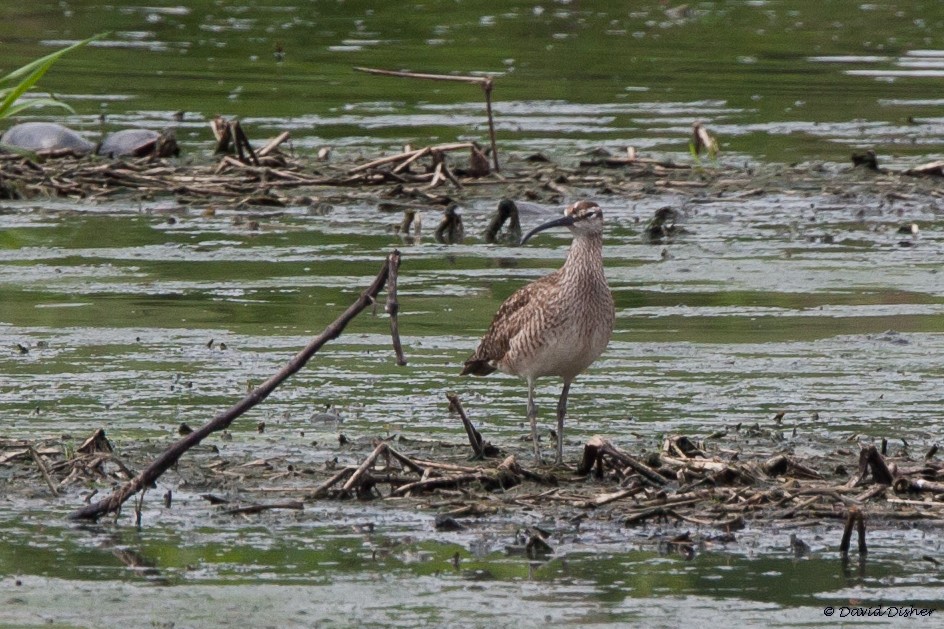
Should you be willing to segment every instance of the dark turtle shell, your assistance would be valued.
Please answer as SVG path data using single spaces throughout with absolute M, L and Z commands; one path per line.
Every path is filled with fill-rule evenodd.
M 15 125 L 7 130 L 0 139 L 0 143 L 10 146 L 33 151 L 47 151 L 70 150 L 77 154 L 87 154 L 94 151 L 95 145 L 76 132 L 60 124 L 47 122 L 27 122 Z
M 160 157 L 166 157 L 179 154 L 179 150 L 171 132 L 164 134 L 148 129 L 126 129 L 112 133 L 105 137 L 98 149 L 98 154 L 109 157 L 117 157 L 128 156 L 139 157 L 154 154 Z

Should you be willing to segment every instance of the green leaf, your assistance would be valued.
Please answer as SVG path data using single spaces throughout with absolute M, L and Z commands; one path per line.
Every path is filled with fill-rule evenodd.
M 0 78 L 0 86 L 18 81 L 16 85 L 4 89 L 2 101 L 0 101 L 0 119 L 8 117 L 17 111 L 22 111 L 22 107 L 11 112 L 14 103 L 44 75 L 60 57 L 69 52 L 107 35 L 107 33 L 102 33 L 52 53 L 23 66 Z
M 75 113 L 74 109 L 65 102 L 52 98 L 40 98 L 32 99 L 33 98 L 16 103 L 8 108 L 3 117 L 11 117 L 22 111 L 35 108 L 48 107 L 57 107 L 65 109 L 70 113 Z

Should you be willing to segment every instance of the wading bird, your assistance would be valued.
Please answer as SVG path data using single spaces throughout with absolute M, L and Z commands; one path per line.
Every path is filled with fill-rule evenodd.
M 573 233 L 574 238 L 565 262 L 560 269 L 517 290 L 503 303 L 474 353 L 464 364 L 462 375 L 486 375 L 497 370 L 526 379 L 528 386 L 528 415 L 536 460 L 541 461 L 536 424 L 537 410 L 534 397 L 536 379 L 543 376 L 560 376 L 564 381 L 557 408 L 557 436 L 556 465 L 562 464 L 563 424 L 566 413 L 569 388 L 574 378 L 598 358 L 610 341 L 615 315 L 614 301 L 604 275 L 602 255 L 603 233 L 603 212 L 595 202 L 579 201 L 566 208 L 563 217 L 545 223 L 530 231 L 522 240 L 521 245 L 536 234 L 552 227 L 565 226 Z

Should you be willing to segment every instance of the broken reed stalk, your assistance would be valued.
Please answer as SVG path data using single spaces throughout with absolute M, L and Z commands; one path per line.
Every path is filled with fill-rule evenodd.
M 495 172 L 500 172 L 491 100 L 491 96 L 494 86 L 492 77 L 481 77 L 462 75 L 449 75 L 390 70 L 362 67 L 355 67 L 354 71 L 377 75 L 430 80 L 464 82 L 478 85 L 482 88 L 485 95 L 486 109 L 489 131 L 489 136 L 492 153 L 493 165 Z
M 169 447 L 136 476 L 115 490 L 106 498 L 71 513 L 69 518 L 73 520 L 93 520 L 112 512 L 117 512 L 130 497 L 155 482 L 164 472 L 175 464 L 183 454 L 214 432 L 225 429 L 237 418 L 264 400 L 282 383 L 301 369 L 328 341 L 338 338 L 350 321 L 372 304 L 387 282 L 392 266 L 399 263 L 399 252 L 395 251 L 388 255 L 381 269 L 370 285 L 361 294 L 336 320 L 329 325 L 277 373 L 255 388 L 239 402 L 227 410 L 219 414 L 202 427 L 179 440 Z
M 446 396 L 452 406 L 459 415 L 464 427 L 473 450 L 475 459 L 482 459 L 485 455 L 485 449 L 481 435 L 475 428 L 467 416 L 462 405 L 458 395 L 453 392 L 447 392 Z

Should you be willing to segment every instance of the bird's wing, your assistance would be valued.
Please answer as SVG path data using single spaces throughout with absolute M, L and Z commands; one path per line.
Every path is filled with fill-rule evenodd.
M 481 340 L 473 355 L 466 361 L 461 375 L 487 375 L 496 370 L 498 364 L 507 353 L 514 338 L 527 328 L 539 323 L 538 319 L 543 319 L 545 315 L 541 307 L 547 300 L 548 293 L 552 292 L 559 281 L 559 272 L 554 272 L 522 287 L 513 293 L 499 308 L 488 330 Z

